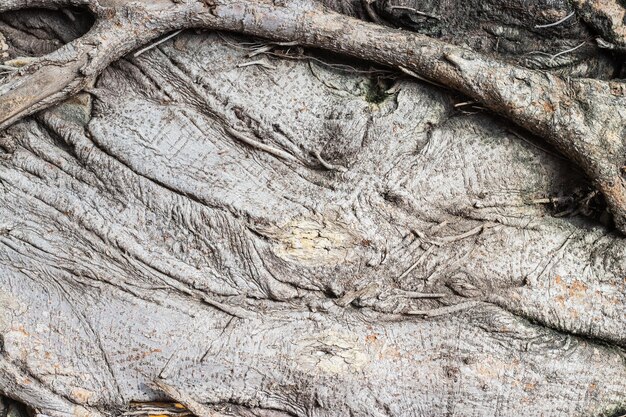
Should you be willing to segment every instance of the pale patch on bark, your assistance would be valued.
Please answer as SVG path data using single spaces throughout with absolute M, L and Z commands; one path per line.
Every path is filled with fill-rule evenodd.
M 295 218 L 282 227 L 269 230 L 263 234 L 273 237 L 277 242 L 274 250 L 277 256 L 288 261 L 310 266 L 322 266 L 335 265 L 345 262 L 351 251 L 357 244 L 357 239 L 354 233 L 345 225 L 339 222 L 320 218 Z
M 361 371 L 372 359 L 365 349 L 364 342 L 357 334 L 350 332 L 340 332 L 333 330 L 328 330 L 303 339 L 298 344 L 298 348 L 297 361 L 300 367 L 307 371 L 320 371 L 331 374 L 337 374 L 352 373 Z

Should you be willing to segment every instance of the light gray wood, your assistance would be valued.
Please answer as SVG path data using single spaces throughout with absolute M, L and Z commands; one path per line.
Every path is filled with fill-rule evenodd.
M 382 92 L 375 80 L 390 73 L 343 71 L 327 64 L 332 58 L 308 51 L 294 59 L 249 55 L 265 41 L 223 33 L 186 31 L 136 57 L 129 55 L 102 69 L 93 88 L 12 125 L 0 137 L 0 392 L 50 417 L 123 415 L 132 401 L 177 400 L 200 414 L 255 416 L 619 416 L 626 408 L 625 239 L 615 230 L 583 215 L 554 216 L 564 205 L 544 204 L 554 196 L 580 198 L 594 189 L 581 171 L 541 141 L 488 111 L 469 114 L 454 106 L 466 98 L 398 72 Z M 22 19 L 46 22 L 58 14 L 24 11 Z M 367 72 L 367 65 L 346 60 L 339 62 Z M 266 65 L 242 65 L 261 59 Z

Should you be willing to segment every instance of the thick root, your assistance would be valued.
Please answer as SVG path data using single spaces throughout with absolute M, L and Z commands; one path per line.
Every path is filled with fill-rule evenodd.
M 620 110 L 625 103 L 623 86 L 599 81 L 563 79 L 553 75 L 503 63 L 465 49 L 438 41 L 422 35 L 365 22 L 329 11 L 304 0 L 289 0 L 278 5 L 269 1 L 247 0 L 240 1 L 222 0 L 195 2 L 148 1 L 128 3 L 111 0 L 84 3 L 97 14 L 97 25 L 86 35 L 51 55 L 25 68 L 10 79 L 0 90 L 0 129 L 23 117 L 62 101 L 86 87 L 110 63 L 139 46 L 165 33 L 187 27 L 200 27 L 217 30 L 226 30 L 319 48 L 399 68 L 463 93 L 504 117 L 538 135 L 554 145 L 583 169 L 604 194 L 621 231 L 626 233 L 626 191 L 620 171 L 624 161 L 623 121 Z M 36 2 L 8 2 L 18 7 L 28 4 L 57 6 L 63 3 L 78 3 L 40 0 Z

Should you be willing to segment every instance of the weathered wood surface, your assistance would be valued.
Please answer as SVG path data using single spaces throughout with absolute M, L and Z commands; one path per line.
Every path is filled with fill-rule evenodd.
M 0 88 L 0 128 L 5 128 L 26 117 L 60 103 L 93 86 L 98 76 L 116 60 L 169 32 L 192 28 L 234 32 L 302 46 L 312 47 L 388 66 L 464 94 L 498 114 L 549 142 L 579 166 L 603 195 L 617 228 L 626 235 L 626 144 L 624 140 L 626 91 L 622 82 L 611 80 L 595 80 L 576 77 L 571 64 L 562 64 L 558 58 L 569 55 L 584 46 L 589 41 L 549 56 L 539 63 L 540 68 L 565 67 L 560 75 L 516 65 L 522 63 L 537 65 L 529 61 L 511 62 L 510 56 L 499 54 L 499 34 L 490 53 L 480 53 L 467 47 L 460 46 L 406 30 L 389 27 L 375 14 L 369 1 L 361 2 L 376 23 L 370 23 L 334 11 L 313 0 L 291 0 L 276 2 L 268 0 L 139 0 L 131 2 L 111 0 L 12 0 L 0 5 L 0 11 L 38 5 L 52 8 L 80 4 L 93 14 L 95 22 L 87 33 L 55 51 L 31 62 L 23 68 L 10 74 Z M 619 40 L 613 30 L 601 30 L 597 41 L 598 46 L 620 52 Z M 492 3 L 476 6 L 479 15 L 498 16 Z M 600 61 L 593 59 L 585 69 L 591 74 Z M 399 9 L 424 13 L 405 5 L 389 7 L 393 11 Z M 556 22 L 547 24 L 549 28 L 565 22 L 576 10 Z M 460 9 L 456 21 L 464 21 L 465 13 Z M 544 51 L 531 51 L 522 55 L 538 54 L 545 56 Z M 514 25 L 515 13 L 511 12 L 510 26 Z M 543 25 L 533 25 L 534 30 L 541 30 Z M 451 26 L 466 29 L 452 21 Z M 620 71 L 620 65 L 614 65 L 616 73 Z M 557 8 L 566 6 L 558 1 Z M 620 60 L 613 57 L 612 64 Z
M 90 92 L 14 125 L 0 137 L 0 391 L 50 416 L 123 414 L 131 402 L 164 399 L 164 392 L 153 384 L 158 379 L 178 393 L 217 415 L 300 416 L 620 416 L 626 406 L 626 262 L 626 240 L 596 219 L 577 215 L 554 217 L 569 204 L 542 204 L 545 197 L 580 198 L 593 189 L 576 167 L 508 122 L 484 112 L 469 115 L 456 105 L 465 98 L 400 75 L 380 86 L 380 72 L 349 73 L 312 60 L 251 56 L 251 39 L 187 31 L 138 57 L 125 57 L 107 69 Z M 4 16 L 0 28 L 15 54 L 41 54 L 54 43 L 46 36 L 66 42 L 68 20 L 59 14 L 25 12 Z M 268 65 L 243 65 L 261 59 Z M 337 58 L 315 55 L 326 62 Z

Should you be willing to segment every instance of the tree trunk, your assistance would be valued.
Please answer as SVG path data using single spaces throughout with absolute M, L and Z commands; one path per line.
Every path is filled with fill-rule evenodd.
M 0 91 L 1 120 L 9 127 L 0 135 L 0 394 L 50 417 L 128 415 L 266 416 L 621 416 L 626 413 L 626 241 L 612 223 L 603 196 L 619 222 L 619 194 L 601 181 L 621 175 L 623 110 L 616 77 L 621 73 L 621 31 L 607 7 L 585 2 L 467 2 L 455 9 L 443 2 L 324 2 L 343 16 L 312 5 L 306 23 L 325 25 L 327 32 L 302 30 L 295 45 L 281 21 L 245 19 L 241 34 L 189 29 L 138 54 L 126 50 L 164 34 L 162 25 L 131 39 L 101 19 L 90 1 L 30 1 L 27 6 L 88 5 L 96 15 L 95 27 L 86 11 L 18 10 L 0 15 L 0 47 L 7 72 L 34 56 L 68 58 L 63 64 L 37 61 L 9 75 Z M 335 26 L 347 14 L 379 23 L 354 23 L 370 37 Z M 258 2 L 259 6 L 290 12 L 292 1 Z M 373 57 L 367 54 L 376 33 L 386 46 Z M 0 0 L 0 11 L 23 6 L 25 2 Z M 407 41 L 424 56 L 407 61 Z M 237 10 L 210 3 L 214 16 Z M 553 58 L 543 60 L 529 55 L 533 47 Z M 536 109 L 554 104 L 552 120 Z M 256 38 L 250 34 L 275 38 L 279 44 Z M 323 46 L 326 51 L 304 49 L 301 45 Z M 558 56 L 583 41 L 587 45 Z

